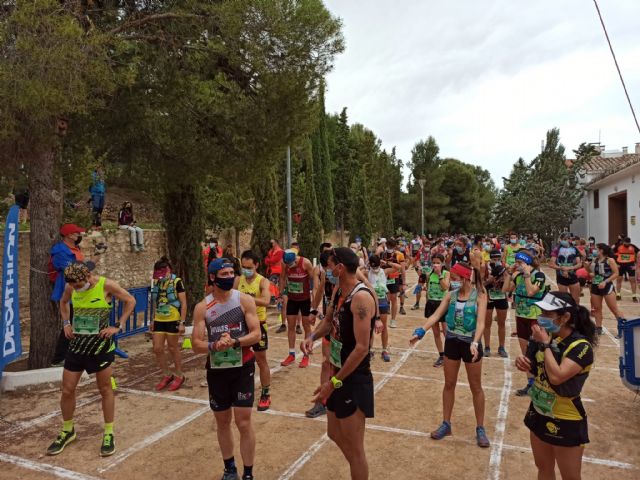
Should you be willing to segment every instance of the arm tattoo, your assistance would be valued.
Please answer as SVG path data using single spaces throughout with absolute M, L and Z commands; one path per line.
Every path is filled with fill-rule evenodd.
M 357 314 L 359 319 L 362 320 L 366 320 L 368 316 L 368 310 L 366 306 L 367 305 L 361 305 L 358 307 Z

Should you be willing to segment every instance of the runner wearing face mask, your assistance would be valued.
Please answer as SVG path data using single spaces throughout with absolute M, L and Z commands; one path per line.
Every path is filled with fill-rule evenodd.
M 623 277 L 627 276 L 629 280 L 632 294 L 632 301 L 637 304 L 638 300 L 637 291 L 636 266 L 636 262 L 640 249 L 635 245 L 631 243 L 631 239 L 629 237 L 625 237 L 620 244 L 614 248 L 614 252 L 619 269 L 620 274 L 616 281 L 617 295 L 617 299 L 621 300 L 622 283 Z
M 556 279 L 559 291 L 568 292 L 573 296 L 576 303 L 580 304 L 580 284 L 577 276 L 576 271 L 582 267 L 582 258 L 576 247 L 571 244 L 570 240 L 570 236 L 566 231 L 560 235 L 559 244 L 552 252 L 549 267 L 556 270 Z
M 392 328 L 397 328 L 396 317 L 398 310 L 398 295 L 400 288 L 400 283 L 399 278 L 402 272 L 402 263 L 398 255 L 398 252 L 395 251 L 396 244 L 394 240 L 390 239 L 387 243 L 386 247 L 380 256 L 382 269 L 384 269 L 387 279 L 387 286 L 389 294 L 389 298 L 391 305 L 391 319 L 389 325 Z
M 396 257 L 402 268 L 400 274 L 397 279 L 399 283 L 399 289 L 398 296 L 400 305 L 399 308 L 398 313 L 405 315 L 406 313 L 404 306 L 406 295 L 405 289 L 407 284 L 406 281 L 406 270 L 408 266 L 408 260 L 406 256 L 406 243 L 402 240 L 396 244 Z
M 427 320 L 423 327 L 416 329 L 410 340 L 412 345 L 424 337 L 426 331 L 445 317 L 447 325 L 447 331 L 444 350 L 444 369 L 445 383 L 443 391 L 443 421 L 439 428 L 431 433 L 431 438 L 438 440 L 452 434 L 451 420 L 455 397 L 455 392 L 461 361 L 464 363 L 473 399 L 473 403 L 476 420 L 476 438 L 478 446 L 485 448 L 491 446 L 484 427 L 485 398 L 482 386 L 482 361 L 483 351 L 481 341 L 484 328 L 487 302 L 487 296 L 481 280 L 481 273 L 472 269 L 469 264 L 457 263 L 451 270 L 451 277 L 462 283 L 459 289 L 446 293 L 439 307 Z M 475 282 L 471 281 L 474 276 Z
M 452 247 L 449 252 L 448 264 L 452 267 L 457 263 L 470 263 L 470 259 L 471 255 L 468 246 L 469 241 L 466 236 L 461 236 L 455 240 Z
M 426 241 L 416 254 L 414 260 L 414 264 L 416 272 L 418 275 L 418 283 L 415 288 L 413 293 L 416 295 L 416 302 L 412 308 L 412 310 L 419 310 L 422 291 L 425 287 L 428 274 L 431 269 L 431 246 L 428 240 Z
M 382 349 L 381 356 L 384 362 L 390 362 L 389 347 L 389 339 L 387 322 L 389 311 L 389 304 L 387 282 L 386 274 L 380 265 L 380 259 L 377 255 L 373 255 L 369 261 L 370 267 L 368 273 L 368 280 L 376 294 L 379 311 L 379 319 L 376 321 L 376 332 L 381 334 Z M 377 324 L 379 320 L 380 325 Z
M 502 259 L 503 263 L 507 268 L 512 267 L 515 263 L 515 255 L 521 248 L 518 242 L 518 237 L 516 233 L 512 232 L 509 235 L 509 243 L 505 245 Z
M 509 274 L 505 279 L 504 292 L 514 292 L 516 309 L 516 327 L 521 351 L 524 355 L 531 336 L 532 328 L 541 312 L 535 303 L 543 298 L 548 289 L 545 274 L 539 270 L 539 265 L 536 259 L 527 251 L 519 251 L 515 256 L 515 263 L 509 270 Z M 517 391 L 516 396 L 526 396 L 533 384 L 533 376 L 529 375 L 527 386 Z
M 444 266 L 444 257 L 440 254 L 435 254 L 432 258 L 432 267 L 426 275 L 427 279 L 427 300 L 425 306 L 424 317 L 428 318 L 434 314 L 438 309 L 443 299 L 449 290 L 450 284 L 450 275 Z M 444 351 L 442 335 L 446 333 L 446 319 L 442 316 L 440 320 L 433 325 L 433 332 L 436 348 L 439 355 L 433 365 L 435 367 L 441 367 L 444 362 Z
M 270 303 L 270 285 L 268 280 L 256 272 L 259 265 L 259 258 L 252 250 L 247 250 L 242 253 L 241 258 L 241 269 L 242 275 L 235 278 L 234 285 L 234 289 L 253 297 L 256 307 L 256 311 L 260 325 L 261 338 L 259 342 L 252 346 L 260 376 L 261 386 L 261 393 L 258 404 L 257 411 L 264 411 L 269 409 L 271 402 L 270 389 L 271 374 L 267 359 L 268 342 L 267 323 L 267 313 L 266 308 Z
M 617 264 L 612 257 L 613 253 L 608 245 L 602 243 L 597 245 L 598 254 L 594 261 L 586 263 L 586 269 L 592 279 L 591 292 L 591 304 L 596 323 L 596 334 L 601 335 L 603 331 L 602 324 L 603 320 L 602 315 L 602 304 L 604 300 L 612 314 L 619 320 L 624 320 L 623 313 L 619 310 L 615 294 L 614 281 L 618 278 L 619 272 Z
M 492 250 L 490 254 L 490 262 L 486 265 L 485 272 L 485 287 L 488 292 L 488 302 L 486 324 L 484 333 L 485 347 L 484 352 L 485 356 L 489 357 L 491 353 L 490 347 L 491 335 L 491 326 L 493 318 L 493 311 L 496 310 L 496 321 L 498 325 L 498 336 L 499 342 L 498 355 L 503 358 L 507 358 L 508 355 L 505 349 L 506 325 L 506 321 L 508 310 L 507 294 L 503 291 L 505 278 L 508 274 L 506 269 L 502 264 L 500 250 Z
M 283 256 L 283 268 L 280 281 L 283 289 L 287 291 L 287 302 L 286 311 L 288 327 L 287 331 L 288 337 L 289 355 L 281 362 L 281 366 L 288 366 L 295 362 L 296 321 L 299 313 L 301 315 L 305 338 L 312 331 L 309 319 L 311 308 L 311 279 L 313 275 L 313 266 L 309 260 L 296 254 L 296 250 L 288 249 Z M 305 354 L 299 365 L 301 369 L 309 366 L 309 357 Z

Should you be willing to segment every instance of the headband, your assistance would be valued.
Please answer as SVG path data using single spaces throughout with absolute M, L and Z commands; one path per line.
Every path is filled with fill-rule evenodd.
M 531 265 L 533 262 L 533 258 L 528 254 L 524 252 L 519 252 L 515 254 L 515 259 L 523 262 L 528 265 Z
M 472 269 L 464 266 L 459 263 L 456 263 L 451 269 L 451 273 L 454 273 L 463 278 L 470 280 L 472 275 Z

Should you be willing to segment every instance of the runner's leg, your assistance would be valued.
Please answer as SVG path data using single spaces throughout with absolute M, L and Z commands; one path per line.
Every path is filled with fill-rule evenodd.
M 63 420 L 68 421 L 73 419 L 76 403 L 76 389 L 83 372 L 73 372 L 64 368 L 61 389 L 62 392 L 61 397 L 60 404 Z
M 368 471 L 368 466 L 364 446 L 364 441 L 365 425 L 366 419 L 364 413 L 359 409 L 352 415 L 343 419 L 336 419 L 340 433 L 339 440 L 343 445 L 340 447 L 349 463 L 352 480 L 365 480 L 369 478 Z
M 475 363 L 464 363 L 473 399 L 474 410 L 477 424 L 477 426 L 484 426 L 485 404 L 485 395 L 482 386 L 482 360 Z
M 584 446 L 571 447 L 552 446 L 555 453 L 555 458 L 563 480 L 581 480 L 581 473 L 582 459 L 584 451 Z
M 106 424 L 110 424 L 114 422 L 115 408 L 115 397 L 111 382 L 112 373 L 114 369 L 110 366 L 96 373 L 96 383 L 102 398 L 102 406 L 104 421 Z
M 452 412 L 455 400 L 455 392 L 461 360 L 452 360 L 444 356 L 444 373 L 445 381 L 443 391 L 443 419 L 450 423 L 451 421 Z
M 233 407 L 233 413 L 236 425 L 240 434 L 240 451 L 244 466 L 253 466 L 255 457 L 255 447 L 256 441 L 255 436 L 255 432 L 252 425 L 251 418 L 252 409 L 245 407 Z
M 602 327 L 603 319 L 603 313 L 602 309 L 603 297 L 599 295 L 591 294 L 591 304 L 593 311 L 593 315 L 595 318 L 596 327 L 600 328 Z
M 174 365 L 174 372 L 177 377 L 183 377 L 182 366 L 181 350 L 179 346 L 179 335 L 166 335 L 167 347 L 172 358 Z
M 624 316 L 620 310 L 617 303 L 615 292 L 612 292 L 604 297 L 607 306 L 617 319 L 620 318 L 624 318 Z
M 530 432 L 530 441 L 534 458 L 535 464 L 538 470 L 538 480 L 556 480 L 555 471 L 555 455 L 553 446 L 541 440 L 532 432 Z
M 506 321 L 508 310 L 503 308 L 502 310 L 496 309 L 496 316 L 498 327 L 499 347 L 504 348 L 506 339 Z
M 167 376 L 170 375 L 170 370 L 169 370 L 165 352 L 165 340 L 167 336 L 164 332 L 154 332 L 152 338 L 153 346 L 153 350 L 156 360 L 157 365 L 162 371 L 163 375 Z
M 217 437 L 220 448 L 220 450 L 223 460 L 229 459 L 234 456 L 234 442 L 231 429 L 232 413 L 231 407 L 229 409 L 222 411 L 214 412 L 216 423 L 216 429 Z
M 486 315 L 485 327 L 483 335 L 486 348 L 490 348 L 491 330 L 491 326 L 493 319 L 493 313 L 494 309 L 487 308 Z

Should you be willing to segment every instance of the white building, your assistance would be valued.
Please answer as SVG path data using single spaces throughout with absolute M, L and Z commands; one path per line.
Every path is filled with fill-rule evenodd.
M 635 153 L 629 153 L 626 147 L 621 151 L 613 152 L 604 151 L 598 156 L 593 158 L 580 172 L 586 190 L 581 205 L 581 216 L 571 226 L 571 231 L 583 238 L 591 236 L 596 237 L 596 242 L 614 243 L 620 233 L 631 237 L 633 243 L 640 244 L 640 143 L 636 143 L 635 148 Z

